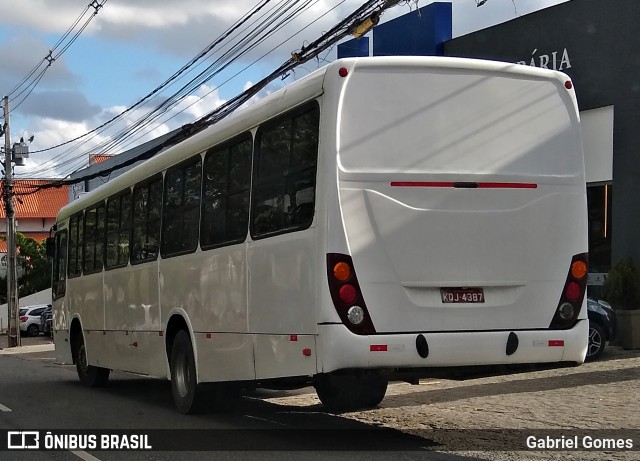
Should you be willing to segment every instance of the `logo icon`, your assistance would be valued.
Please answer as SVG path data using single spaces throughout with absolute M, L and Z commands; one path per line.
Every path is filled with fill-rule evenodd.
M 8 442 L 7 449 L 30 449 L 35 450 L 39 449 L 39 435 L 40 435 L 38 431 L 8 431 Z

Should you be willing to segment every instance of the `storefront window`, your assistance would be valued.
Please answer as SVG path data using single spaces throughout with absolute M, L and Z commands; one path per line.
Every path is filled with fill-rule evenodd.
M 591 296 L 600 297 L 601 293 L 601 287 L 604 280 L 604 275 L 608 272 L 611 267 L 611 241 L 612 231 L 611 227 L 612 189 L 611 184 L 587 186 L 589 247 L 589 260 L 590 272 L 589 285 L 588 289 Z

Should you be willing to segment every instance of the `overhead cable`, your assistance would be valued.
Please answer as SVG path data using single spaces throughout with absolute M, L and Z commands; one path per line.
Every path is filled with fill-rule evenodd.
M 94 0 L 87 5 L 83 11 L 65 33 L 49 51 L 49 52 L 7 95 L 19 101 L 13 105 L 11 112 L 15 111 L 30 95 L 41 80 L 46 72 L 53 63 L 63 55 L 82 33 L 108 0 Z M 77 31 L 76 28 L 89 12 L 89 16 Z
M 149 158 L 164 148 L 174 145 L 188 138 L 223 119 L 253 97 L 271 82 L 284 76 L 297 67 L 315 58 L 344 38 L 351 35 L 361 27 L 363 23 L 371 21 L 373 17 L 379 18 L 383 12 L 401 2 L 403 0 L 370 0 L 364 4 L 316 40 L 304 46 L 271 73 L 249 88 L 191 124 L 185 125 L 174 134 L 153 149 L 104 170 L 72 179 L 64 179 L 36 187 L 33 191 L 21 194 L 26 195 L 42 189 L 70 185 L 100 177 L 106 177 L 113 172 L 131 165 L 138 161 Z

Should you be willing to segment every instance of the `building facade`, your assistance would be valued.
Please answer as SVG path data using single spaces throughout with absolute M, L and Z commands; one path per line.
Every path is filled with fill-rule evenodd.
M 15 194 L 14 203 L 16 230 L 26 236 L 40 242 L 48 237 L 50 229 L 55 223 L 58 211 L 69 202 L 67 186 L 37 189 L 42 186 L 51 184 L 52 180 L 37 180 L 19 179 L 14 181 L 14 190 Z M 0 208 L 0 277 L 6 277 L 7 265 L 7 244 L 6 240 L 7 224 L 4 206 Z M 0 180 L 0 189 L 3 185 Z

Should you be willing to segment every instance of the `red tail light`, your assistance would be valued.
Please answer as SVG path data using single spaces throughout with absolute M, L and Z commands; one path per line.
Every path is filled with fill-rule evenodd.
M 330 293 L 336 310 L 345 326 L 354 333 L 364 335 L 376 333 L 361 292 L 351 257 L 345 254 L 333 253 L 327 254 L 327 273 Z
M 26 322 L 28 320 L 28 316 L 21 316 L 20 319 L 21 322 Z
M 587 252 L 573 256 L 561 297 L 554 316 L 549 327 L 551 329 L 567 329 L 574 326 L 580 312 L 586 291 L 587 284 L 588 262 L 588 257 Z
M 348 284 L 342 286 L 339 290 L 339 296 L 341 301 L 345 304 L 351 304 L 355 302 L 358 296 L 356 288 L 352 284 Z

